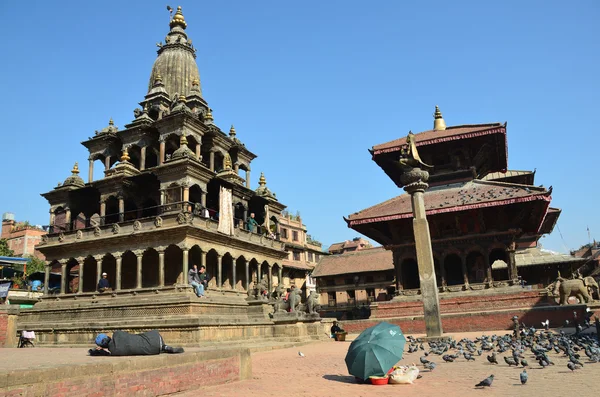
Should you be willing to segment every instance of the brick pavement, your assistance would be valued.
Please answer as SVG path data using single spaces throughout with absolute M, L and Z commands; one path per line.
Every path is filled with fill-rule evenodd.
M 522 386 L 519 381 L 520 368 L 510 367 L 498 356 L 499 365 L 489 364 L 484 355 L 477 357 L 475 362 L 467 362 L 462 357 L 453 363 L 446 363 L 437 355 L 433 359 L 438 365 L 433 372 L 426 371 L 419 365 L 423 377 L 411 385 L 392 385 L 378 386 L 357 384 L 347 372 L 344 360 L 350 342 L 338 342 L 329 341 L 316 343 L 301 347 L 252 353 L 253 378 L 249 380 L 211 387 L 203 383 L 196 392 L 181 393 L 178 397 L 196 396 L 201 391 L 202 397 L 219 396 L 286 395 L 303 396 L 408 396 L 429 396 L 442 395 L 446 397 L 479 395 L 492 396 L 527 396 L 554 395 L 564 393 L 574 394 L 581 397 L 597 395 L 596 388 L 600 373 L 600 364 L 590 364 L 572 374 L 566 366 L 567 359 L 553 353 L 549 355 L 556 365 L 542 370 L 536 363 L 528 370 L 529 378 L 527 385 Z M 475 384 L 491 374 L 496 375 L 491 389 L 482 390 L 474 388 Z M 401 363 L 419 363 L 420 352 L 405 355 Z M 480 337 L 480 333 L 454 334 L 455 339 Z M 530 353 L 526 351 L 526 357 L 530 363 L 535 363 Z M 299 349 L 307 356 L 301 359 L 297 353 Z

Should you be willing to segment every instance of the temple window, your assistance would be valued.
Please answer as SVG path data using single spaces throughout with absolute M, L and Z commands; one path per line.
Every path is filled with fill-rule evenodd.
M 284 228 L 281 228 L 281 237 L 285 239 L 288 239 L 288 229 Z
M 328 292 L 328 306 L 336 306 L 336 296 L 335 292 Z
M 293 241 L 297 241 L 299 240 L 298 235 L 298 231 L 292 231 L 292 239 Z
M 308 252 L 308 259 L 306 259 L 310 262 L 313 262 L 313 254 L 312 252 Z
M 293 260 L 298 261 L 302 260 L 300 258 L 300 252 L 298 251 L 293 251 Z

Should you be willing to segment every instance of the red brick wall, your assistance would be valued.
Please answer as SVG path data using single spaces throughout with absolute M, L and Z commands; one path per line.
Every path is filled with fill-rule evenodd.
M 4 311 L 0 310 L 0 348 L 5 347 L 8 335 L 7 336 L 8 328 L 8 315 L 6 311 Z
M 235 356 L 229 358 L 205 361 L 157 369 L 128 372 L 122 372 L 116 371 L 112 374 L 104 374 L 96 376 L 76 377 L 55 381 L 47 381 L 41 384 L 26 385 L 4 389 L 0 389 L 0 395 L 11 396 L 31 396 L 38 395 L 62 397 L 95 396 L 152 396 L 168 394 L 188 390 L 197 390 L 200 396 L 202 384 L 216 385 L 233 381 L 240 380 L 240 356 Z

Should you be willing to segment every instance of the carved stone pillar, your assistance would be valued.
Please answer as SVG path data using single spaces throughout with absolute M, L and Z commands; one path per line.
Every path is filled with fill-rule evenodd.
M 162 189 L 160 191 L 160 204 L 161 206 L 166 204 L 165 201 L 165 195 L 166 197 L 165 191 L 166 190 Z
M 188 284 L 188 280 L 189 260 L 189 248 L 185 247 L 182 248 L 183 254 L 182 275 L 182 284 Z
M 183 200 L 181 201 L 188 202 L 189 200 L 189 186 L 183 186 L 183 195 L 182 193 Z
M 106 156 L 105 161 L 105 171 L 110 169 L 110 162 L 111 156 Z
M 83 292 L 84 274 L 84 258 L 81 258 L 80 262 L 79 260 L 79 264 L 78 279 L 79 277 L 78 289 L 77 293 L 81 294 Z
M 486 275 L 487 283 L 492 283 L 493 281 L 491 264 L 489 261 L 489 253 L 486 252 L 486 254 L 484 258 L 484 266 L 486 271 Z
M 243 207 L 243 221 L 245 225 L 247 222 L 247 211 L 248 211 L 246 207 Z
M 69 207 L 66 207 L 65 210 L 66 211 L 65 216 L 65 224 L 66 230 L 71 230 L 71 211 Z
M 165 273 L 165 249 L 161 247 L 158 247 L 157 250 L 159 258 L 159 264 L 158 262 L 159 272 L 159 287 L 164 287 Z M 185 260 L 185 253 L 184 255 L 184 262 Z
M 411 196 L 411 203 L 413 215 L 413 228 L 420 282 L 424 311 L 424 317 L 426 329 L 426 333 L 428 337 L 437 337 L 441 336 L 443 332 L 439 304 L 439 299 L 434 264 L 429 226 L 426 217 L 426 213 L 424 201 L 424 191 L 428 187 L 427 182 L 429 176 L 428 172 L 416 167 L 405 170 L 401 177 L 401 181 L 404 186 L 404 190 L 408 192 Z
M 247 291 L 249 288 L 250 280 L 250 276 L 249 261 L 245 259 L 245 272 L 246 280 L 245 287 Z
M 121 194 L 119 197 L 118 195 L 119 218 L 119 222 L 123 222 L 124 220 L 124 198 Z
M 262 265 L 261 263 L 257 263 L 257 283 L 260 283 L 261 281 L 261 269 Z
M 91 158 L 89 158 L 88 161 L 89 161 L 88 176 L 88 183 L 89 183 L 93 182 L 93 172 L 94 160 Z
M 49 212 L 50 214 L 50 221 L 49 226 L 54 226 L 55 220 L 55 214 L 53 210 L 51 208 Z
M 201 251 L 201 263 L 199 267 L 202 266 L 204 266 L 206 271 L 208 271 L 207 265 L 206 262 L 206 258 L 207 252 L 203 251 Z
M 469 284 L 468 273 L 467 267 L 466 260 L 467 259 L 465 255 L 461 255 L 461 266 L 463 277 L 463 281 L 466 287 L 468 288 Z
M 201 139 L 196 145 L 195 150 L 196 157 L 199 161 L 201 158 Z
M 222 256 L 218 254 L 217 257 L 218 276 L 217 280 L 217 284 L 218 288 L 222 288 L 223 284 L 222 281 Z
M 96 279 L 95 281 L 96 285 L 96 289 L 97 291 L 97 286 L 99 281 L 102 277 L 102 258 L 100 258 L 100 259 L 96 261 L 97 266 L 96 267 Z
M 284 266 L 280 264 L 279 266 L 278 264 L 278 286 L 282 286 L 283 288 L 283 283 L 282 266 Z
M 214 151 L 211 150 L 209 156 L 209 166 L 210 170 L 214 172 L 215 168 L 215 155 Z
M 246 186 L 249 190 L 251 188 L 250 177 L 250 169 L 247 169 L 246 172 Z
M 51 264 L 49 263 L 45 265 L 44 287 L 44 295 L 48 295 L 48 287 L 50 276 Z
M 232 256 L 232 283 L 231 285 L 233 290 L 237 289 L 236 288 L 236 260 L 237 258 Z
M 122 276 L 122 253 L 118 252 L 112 254 L 115 259 L 116 264 L 115 267 L 115 284 L 114 288 L 116 292 L 121 290 Z
M 106 210 L 106 204 L 105 200 L 102 200 L 100 203 L 100 224 L 103 225 L 105 224 Z
M 516 248 L 516 244 L 513 240 L 509 245 L 507 249 L 508 259 L 508 271 L 510 279 L 514 285 L 518 284 L 518 272 L 516 264 L 516 258 L 515 254 Z
M 202 207 L 206 208 L 206 199 L 207 193 L 205 191 L 201 191 L 201 203 Z
M 239 163 L 236 162 L 234 165 L 234 171 L 236 174 L 237 176 L 239 173 Z
M 145 146 L 141 148 L 140 163 L 140 168 L 139 166 L 140 171 L 141 171 L 145 170 L 146 154 L 147 147 Z
M 61 267 L 61 281 L 60 294 L 65 294 L 66 286 L 68 282 L 67 277 L 67 262 L 66 260 L 62 260 L 60 261 Z
M 160 138 L 159 141 L 159 165 L 160 165 L 164 164 L 165 154 L 165 143 L 164 138 Z
M 136 283 L 136 288 L 142 288 L 142 269 L 143 251 L 141 250 L 137 250 L 133 253 L 136 255 L 137 261 Z
M 393 252 L 393 262 L 395 270 L 396 286 L 396 295 L 399 295 L 400 291 L 404 290 L 403 289 L 403 281 L 401 265 L 401 261 L 399 253 L 395 252 Z
M 272 265 L 268 265 L 268 291 L 269 293 L 272 292 L 273 285 L 272 272 Z

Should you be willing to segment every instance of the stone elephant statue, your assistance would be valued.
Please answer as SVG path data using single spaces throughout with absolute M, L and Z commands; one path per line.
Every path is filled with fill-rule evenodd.
M 595 288 L 598 293 L 599 287 L 593 277 L 578 278 L 572 279 L 565 279 L 559 277 L 555 283 L 555 285 L 553 293 L 560 296 L 560 305 L 567 304 L 567 299 L 571 296 L 575 296 L 582 303 L 589 303 L 592 299 L 591 295 L 588 290 L 588 288 Z

